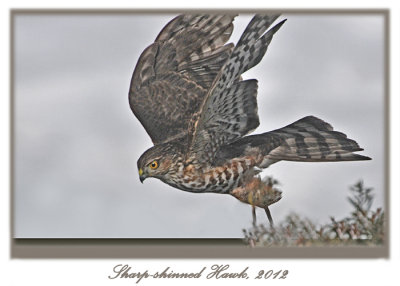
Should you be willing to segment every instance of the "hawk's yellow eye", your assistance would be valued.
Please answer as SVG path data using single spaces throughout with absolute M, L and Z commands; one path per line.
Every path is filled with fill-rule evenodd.
M 153 161 L 153 162 L 149 164 L 149 165 L 151 169 L 154 169 L 158 168 L 158 162 L 157 161 Z

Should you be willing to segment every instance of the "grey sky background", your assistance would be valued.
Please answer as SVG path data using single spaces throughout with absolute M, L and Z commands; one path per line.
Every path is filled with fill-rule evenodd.
M 242 237 L 242 229 L 251 226 L 251 207 L 227 195 L 187 193 L 173 188 L 155 179 L 149 179 L 142 185 L 138 178 L 136 162 L 140 155 L 151 146 L 151 140 L 129 108 L 128 91 L 131 76 L 137 60 L 144 48 L 153 42 L 159 31 L 176 14 L 120 14 L 79 15 L 19 14 L 14 19 L 14 125 L 15 166 L 14 203 L 14 238 L 139 238 Z M 378 14 L 282 14 L 288 20 L 274 38 L 266 55 L 260 64 L 245 74 L 245 78 L 259 79 L 258 103 L 261 124 L 254 133 L 260 133 L 282 127 L 308 115 L 317 116 L 358 142 L 365 150 L 362 154 L 372 157 L 372 162 L 308 163 L 280 162 L 263 171 L 263 175 L 271 175 L 282 183 L 283 199 L 271 207 L 274 220 L 279 221 L 292 212 L 308 217 L 317 223 L 328 222 L 331 215 L 339 219 L 347 215 L 351 208 L 346 199 L 351 185 L 363 178 L 365 185 L 375 189 L 375 207 L 384 206 L 384 17 Z M 236 42 L 251 18 L 248 14 L 242 14 L 236 18 L 232 41 Z M 267 219 L 261 209 L 258 213 L 259 222 Z

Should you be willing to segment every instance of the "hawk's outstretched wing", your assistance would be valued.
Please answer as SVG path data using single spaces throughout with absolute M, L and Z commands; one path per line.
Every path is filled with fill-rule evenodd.
M 231 15 L 180 15 L 168 23 L 160 33 L 153 44 L 146 48 L 140 57 L 132 77 L 129 94 L 129 102 L 132 110 L 144 127 L 155 145 L 182 137 L 186 140 L 189 130 L 188 126 L 194 114 L 199 111 L 201 105 L 216 76 L 231 54 L 233 45 L 225 45 L 233 30 L 232 22 L 235 16 Z
M 195 131 L 191 140 L 191 153 L 194 154 L 199 161 L 208 162 L 212 162 L 220 146 L 233 142 L 258 127 L 259 121 L 257 110 L 257 80 L 241 80 L 241 74 L 245 72 L 259 63 L 266 52 L 274 34 L 277 32 L 284 22 L 282 21 L 270 29 L 269 28 L 279 15 L 256 15 L 247 26 L 240 39 L 227 62 L 221 70 L 211 88 L 208 92 L 204 103 L 201 107 L 201 115 L 196 124 Z

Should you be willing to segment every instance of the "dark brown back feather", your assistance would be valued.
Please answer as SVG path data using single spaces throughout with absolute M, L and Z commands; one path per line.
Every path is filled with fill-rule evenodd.
M 167 24 L 157 37 L 155 42 L 144 50 L 138 61 L 132 77 L 129 94 L 129 102 L 132 110 L 144 127 L 155 145 L 182 137 L 187 137 L 189 130 L 189 124 L 194 114 L 199 110 L 208 89 L 223 65 L 229 57 L 233 46 L 225 44 L 234 29 L 232 23 L 234 16 L 230 15 L 180 15 Z

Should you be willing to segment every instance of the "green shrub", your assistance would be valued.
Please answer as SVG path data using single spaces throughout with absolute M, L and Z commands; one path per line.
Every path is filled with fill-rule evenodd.
M 365 187 L 362 180 L 350 188 L 350 195 L 347 199 L 353 208 L 352 212 L 346 217 L 340 220 L 331 217 L 331 222 L 325 225 L 318 226 L 309 219 L 303 218 L 296 214 L 291 214 L 286 217 L 282 223 L 273 227 L 264 224 L 256 225 L 247 230 L 243 230 L 245 243 L 253 247 L 262 246 L 293 246 L 356 245 L 382 245 L 384 241 L 384 211 L 380 208 L 375 210 L 371 210 L 373 199 L 373 189 Z

